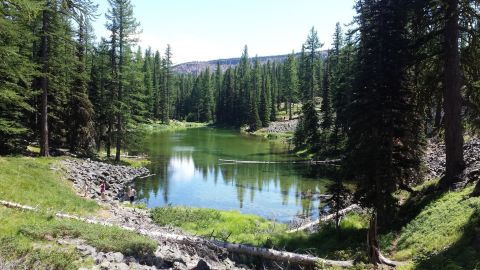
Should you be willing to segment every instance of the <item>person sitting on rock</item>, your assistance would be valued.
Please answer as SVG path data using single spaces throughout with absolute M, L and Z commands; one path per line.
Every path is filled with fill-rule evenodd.
M 106 183 L 106 182 L 104 179 L 100 186 L 101 199 L 104 200 L 105 200 Z
M 134 186 L 129 186 L 128 192 L 128 196 L 131 204 L 132 204 L 134 200 L 136 195 L 136 190 L 132 187 Z

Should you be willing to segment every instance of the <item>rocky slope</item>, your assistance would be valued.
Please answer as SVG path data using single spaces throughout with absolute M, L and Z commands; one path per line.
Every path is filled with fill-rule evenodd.
M 432 179 L 440 178 L 444 175 L 446 159 L 445 158 L 445 146 L 443 142 L 430 142 L 426 152 L 425 161 L 427 169 L 427 178 Z M 479 179 L 480 175 L 480 138 L 472 138 L 465 142 L 464 149 L 464 155 L 466 166 L 465 174 L 467 182 L 471 182 Z

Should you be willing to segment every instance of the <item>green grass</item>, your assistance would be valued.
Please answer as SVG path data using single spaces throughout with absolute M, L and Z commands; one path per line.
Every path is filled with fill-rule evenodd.
M 242 214 L 237 211 L 222 211 L 210 209 L 191 208 L 181 207 L 168 207 L 164 208 L 156 208 L 152 210 L 152 217 L 155 222 L 162 226 L 166 225 L 180 227 L 189 232 L 204 236 L 211 236 L 224 241 L 257 245 L 261 245 L 266 242 L 270 235 L 285 230 L 286 226 L 282 224 L 276 224 L 255 215 L 248 215 Z
M 38 206 L 45 209 L 50 208 L 67 212 L 81 214 L 96 211 L 100 207 L 93 201 L 84 199 L 77 196 L 71 187 L 72 183 L 68 180 L 62 178 L 62 174 L 60 170 L 52 170 L 51 166 L 59 168 L 59 159 L 55 158 L 4 157 L 0 157 L 0 199 L 12 201 L 33 206 Z
M 49 213 L 59 211 L 83 215 L 88 214 L 95 214 L 101 207 L 94 201 L 85 199 L 76 195 L 72 188 L 69 180 L 63 179 L 58 158 L 0 157 L 0 199 L 12 201 L 33 206 L 38 206 L 42 211 L 37 213 L 20 211 L 0 206 L 0 257 L 10 261 L 20 260 L 20 268 L 31 269 L 78 269 L 80 265 L 84 266 L 88 262 L 81 260 L 73 247 L 59 246 L 55 239 L 69 237 L 85 239 L 89 244 L 101 251 L 117 251 L 126 254 L 139 255 L 152 253 L 156 247 L 156 242 L 144 236 L 115 227 L 107 227 L 69 220 L 55 218 Z
M 191 233 L 234 243 L 239 243 L 272 248 L 283 249 L 296 252 L 312 253 L 322 257 L 341 259 L 362 258 L 366 232 L 367 220 L 362 216 L 355 214 L 348 215 L 341 223 L 339 233 L 330 225 L 324 226 L 318 233 L 308 234 L 303 232 L 291 233 L 286 232 L 287 228 L 285 224 L 274 223 L 258 216 L 242 214 L 237 211 L 222 211 L 209 209 L 178 207 L 167 207 L 152 209 L 152 219 L 161 226 L 172 226 L 181 228 Z
M 148 158 L 143 156 L 135 157 L 128 157 L 122 156 L 120 162 L 116 162 L 114 157 L 115 153 L 115 149 L 111 148 L 111 157 L 107 159 L 106 152 L 107 151 L 101 151 L 97 153 L 99 158 L 101 162 L 103 162 L 115 165 L 120 165 L 133 167 L 135 168 L 144 167 L 148 166 L 151 162 Z
M 400 232 L 396 252 L 394 258 L 400 260 L 414 260 L 413 269 L 475 269 L 479 269 L 480 263 L 480 253 L 477 247 L 476 250 L 473 243 L 476 234 L 480 236 L 480 198 L 471 198 L 467 195 L 472 192 L 472 186 L 459 192 L 450 192 L 440 195 L 427 204 L 416 217 L 407 224 Z
M 271 141 L 275 141 L 283 143 L 288 143 L 293 137 L 293 132 L 268 132 L 264 129 L 260 129 L 252 133 L 253 135 L 262 137 Z
M 64 219 L 60 220 L 48 215 L 40 213 L 23 212 L 4 208 L 0 208 L 0 243 L 0 256 L 10 260 L 22 259 L 28 263 L 27 268 L 33 268 L 33 265 L 38 264 L 50 266 L 54 269 L 77 269 L 80 264 L 85 264 L 85 262 L 79 261 L 79 257 L 75 252 L 74 247 L 67 247 L 56 245 L 56 240 L 62 238 L 78 238 L 86 240 L 87 243 L 97 248 L 97 251 L 110 252 L 121 252 L 128 255 L 138 255 L 140 256 L 153 253 L 156 247 L 156 242 L 148 238 L 129 231 L 123 230 L 117 227 L 107 227 L 99 225 L 89 224 L 78 221 Z
M 202 123 L 190 122 L 171 120 L 168 124 L 164 124 L 164 123 L 158 121 L 140 125 L 136 127 L 136 129 L 143 132 L 152 133 L 158 132 L 169 131 L 182 130 L 190 128 L 195 128 L 204 127 L 208 125 L 208 123 Z

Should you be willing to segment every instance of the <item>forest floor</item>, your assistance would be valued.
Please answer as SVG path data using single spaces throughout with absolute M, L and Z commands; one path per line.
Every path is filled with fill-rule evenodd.
M 314 254 L 323 258 L 342 260 L 355 259 L 357 263 L 356 269 L 372 269 L 366 263 L 365 241 L 368 223 L 368 213 L 352 213 L 343 218 L 338 232 L 331 223 L 323 225 L 314 233 L 286 233 L 287 225 L 275 223 L 256 216 L 241 214 L 237 212 L 204 209 L 169 207 L 146 210 L 119 204 L 104 204 L 80 197 L 74 191 L 72 182 L 66 179 L 64 171 L 57 168 L 63 158 L 0 157 L 0 199 L 38 207 L 50 212 L 29 213 L 0 207 L 0 269 L 41 269 L 51 265 L 55 269 L 76 269 L 81 266 L 90 269 L 98 269 L 101 265 L 124 267 L 127 262 L 145 269 L 152 269 L 139 259 L 158 250 L 158 242 L 148 237 L 116 227 L 107 227 L 70 220 L 59 220 L 51 214 L 56 211 L 91 217 L 121 225 L 128 224 L 145 223 L 175 231 L 236 243 L 241 243 L 303 253 Z M 395 195 L 402 199 L 398 217 L 395 221 L 395 229 L 380 233 L 380 245 L 384 253 L 392 259 L 407 262 L 398 269 L 480 269 L 480 198 L 469 198 L 473 183 L 469 184 L 462 190 L 439 193 L 436 188 L 437 180 L 433 179 L 413 188 L 413 193 L 401 192 Z M 466 156 L 472 166 L 478 166 L 477 141 L 473 140 L 466 144 Z M 173 252 L 164 250 L 171 257 L 187 256 L 178 246 Z M 173 259 L 156 263 L 164 266 L 181 268 L 182 263 L 172 264 Z M 436 151 L 437 147 L 430 151 L 430 156 L 442 157 Z M 426 162 L 435 170 L 439 162 Z

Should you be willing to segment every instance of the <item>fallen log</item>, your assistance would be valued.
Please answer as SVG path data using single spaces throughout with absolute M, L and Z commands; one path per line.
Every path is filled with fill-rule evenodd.
M 327 160 L 318 161 L 312 160 L 292 161 L 261 161 L 241 160 L 240 160 L 219 159 L 221 165 L 242 164 L 319 164 L 334 165 L 339 162 L 341 161 L 341 159 Z
M 321 222 L 325 222 L 335 218 L 336 217 L 336 213 L 328 215 L 322 217 L 318 219 L 303 225 L 295 229 L 293 229 L 286 232 L 291 233 L 292 233 L 305 230 L 321 223 Z M 353 204 L 348 207 L 338 211 L 338 215 L 343 215 L 349 212 L 360 208 L 357 204 Z
M 138 177 L 138 179 L 144 179 L 148 177 L 154 176 L 157 174 L 149 174 L 147 175 Z
M 236 244 L 214 240 L 209 240 L 199 237 L 176 234 L 168 232 L 139 229 L 133 227 L 115 224 L 103 221 L 81 217 L 74 215 L 62 213 L 55 213 L 55 217 L 75 220 L 93 224 L 97 224 L 105 226 L 116 226 L 123 229 L 139 233 L 160 241 L 164 240 L 196 246 L 203 245 L 215 250 L 220 250 L 225 249 L 230 252 L 235 253 L 261 257 L 270 260 L 279 261 L 308 266 L 315 266 L 318 264 L 322 264 L 327 266 L 342 267 L 353 267 L 353 261 L 338 261 L 325 259 L 310 255 L 304 254 L 300 254 L 284 251 L 280 251 L 272 249 L 256 247 L 240 244 Z M 45 212 L 37 208 L 12 202 L 0 200 L 0 204 L 6 207 L 19 209 L 36 212 Z

